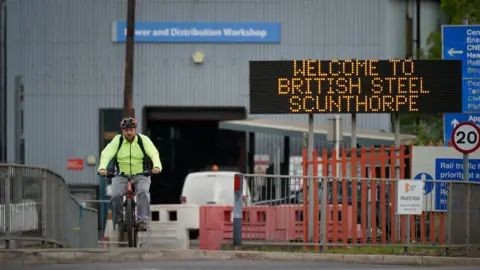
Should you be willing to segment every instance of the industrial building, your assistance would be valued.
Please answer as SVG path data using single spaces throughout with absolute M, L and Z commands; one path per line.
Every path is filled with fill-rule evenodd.
M 416 35 L 416 1 L 390 0 L 144 0 L 137 1 L 136 14 L 137 27 L 141 28 L 136 37 L 134 69 L 134 110 L 142 132 L 151 135 L 160 152 L 165 169 L 158 186 L 152 185 L 152 190 L 164 189 L 178 195 L 180 178 L 190 171 L 212 164 L 246 170 L 246 161 L 251 154 L 272 155 L 277 146 L 283 147 L 283 133 L 274 127 L 267 127 L 255 118 L 302 123 L 307 121 L 307 115 L 249 115 L 249 60 L 316 59 L 386 59 L 406 57 Z M 118 130 L 123 102 L 125 51 L 124 25 L 127 11 L 126 0 L 11 0 L 6 0 L 2 14 L 3 51 L 1 55 L 2 73 L 0 123 L 0 148 L 4 160 L 48 167 L 63 176 L 71 185 L 89 187 L 98 185 L 96 170 L 100 151 Z M 357 117 L 358 129 L 369 133 L 359 132 L 359 144 L 390 144 L 392 140 L 390 115 L 384 114 L 364 114 Z M 431 31 L 440 27 L 440 1 L 421 1 L 421 47 L 425 47 L 425 39 Z M 215 38 L 215 27 L 226 28 L 244 27 L 250 32 L 242 41 L 234 37 Z M 289 155 L 299 155 L 303 142 L 300 131 L 290 140 Z M 315 122 L 319 124 L 318 146 L 324 145 L 321 125 L 332 115 L 315 115 Z M 195 33 L 188 24 L 192 22 L 200 23 L 206 28 L 194 31 L 214 31 L 208 34 Z M 237 131 L 262 132 L 255 136 L 255 144 L 247 143 L 251 137 Z M 350 131 L 350 115 L 342 115 L 345 133 Z

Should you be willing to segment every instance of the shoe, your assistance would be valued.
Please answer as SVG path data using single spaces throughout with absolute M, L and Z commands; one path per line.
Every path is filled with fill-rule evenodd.
M 148 222 L 144 221 L 139 221 L 138 224 L 138 231 L 147 231 L 148 227 Z

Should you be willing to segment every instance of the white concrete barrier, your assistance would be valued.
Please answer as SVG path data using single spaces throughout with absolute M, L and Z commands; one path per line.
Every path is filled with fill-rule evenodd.
M 146 247 L 162 245 L 174 246 L 177 248 L 185 249 L 189 248 L 189 230 L 196 229 L 198 230 L 199 226 L 199 205 L 193 205 L 175 204 L 173 205 L 151 205 L 150 207 L 151 215 L 149 227 L 151 231 L 148 236 L 149 238 L 144 245 Z

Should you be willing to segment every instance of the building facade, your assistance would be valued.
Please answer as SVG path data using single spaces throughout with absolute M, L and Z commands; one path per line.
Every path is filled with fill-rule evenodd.
M 280 43 L 261 44 L 207 43 L 135 43 L 134 108 L 138 113 L 144 106 L 240 106 L 248 108 L 248 60 L 311 59 L 378 59 L 401 58 L 405 57 L 405 14 L 413 11 L 414 5 L 408 1 L 362 0 L 173 0 L 137 0 L 136 22 L 279 22 L 281 29 Z M 123 106 L 125 44 L 112 42 L 113 22 L 126 20 L 127 4 L 122 0 L 34 0 L 7 0 L 8 11 L 7 22 L 7 161 L 15 160 L 15 78 L 20 75 L 24 86 L 23 132 L 25 140 L 25 163 L 46 166 L 60 173 L 71 183 L 96 184 L 95 166 L 81 171 L 68 171 L 65 164 L 69 158 L 82 158 L 92 155 L 99 157 L 99 108 L 119 108 Z M 392 128 L 389 115 L 381 114 L 358 115 L 357 122 L 359 130 L 388 131 Z M 264 136 L 257 136 L 257 154 L 271 153 L 275 141 Z M 429 22 L 438 20 L 438 2 L 432 1 L 422 5 L 430 17 L 421 19 Z M 299 121 L 306 121 L 308 117 L 301 115 L 260 116 L 263 117 Z M 192 56 L 196 51 L 204 54 L 204 63 L 198 66 L 193 63 Z M 325 124 L 328 115 L 317 115 L 316 122 Z M 344 116 L 345 131 L 350 127 L 349 116 Z M 431 29 L 426 29 L 421 38 L 425 39 Z M 142 114 L 136 113 L 137 117 L 142 125 Z M 430 23 L 428 27 L 435 28 L 437 23 Z

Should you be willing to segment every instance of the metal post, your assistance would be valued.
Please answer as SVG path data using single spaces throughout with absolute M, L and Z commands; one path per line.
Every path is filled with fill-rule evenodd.
M 356 119 L 356 115 L 354 112 L 351 116 L 351 148 L 357 148 L 357 140 Z
M 334 143 L 336 152 L 335 158 L 339 161 L 340 155 L 340 142 L 343 141 L 343 122 L 339 115 L 335 115 L 335 118 L 328 119 L 327 141 L 330 141 Z M 327 221 L 327 205 L 329 205 L 328 197 L 328 185 L 329 179 L 323 178 L 322 181 L 322 200 L 321 204 L 322 228 L 322 239 L 323 243 L 327 243 L 328 228 L 328 224 L 323 221 Z M 335 172 L 331 171 L 332 175 L 335 174 L 337 179 L 341 178 L 341 165 L 338 165 Z M 323 250 L 326 251 L 326 249 Z
M 307 174 L 308 178 L 303 180 L 308 182 L 308 242 L 313 242 L 314 228 L 314 204 L 319 203 L 314 201 L 314 191 L 319 187 L 314 187 L 313 182 L 313 165 L 308 165 Z M 314 137 L 314 116 L 311 112 L 308 116 L 308 146 L 307 151 L 308 161 L 311 162 L 313 161 Z
M 353 148 L 357 149 L 357 128 L 356 123 L 357 119 L 356 114 L 352 114 L 352 124 L 351 122 L 352 128 L 351 143 Z M 361 167 L 359 166 L 359 162 L 358 159 L 356 164 L 352 164 L 352 176 L 357 179 L 362 177 L 361 174 Z M 358 151 L 356 151 L 357 157 L 358 155 Z M 357 184 L 358 186 L 358 181 Z
M 233 244 L 234 246 L 242 244 L 242 219 L 243 207 L 242 194 L 244 178 L 243 174 L 236 174 L 234 177 L 234 198 L 233 221 Z
M 125 66 L 124 99 L 124 104 L 123 113 L 125 117 L 133 116 L 133 85 L 134 63 L 134 41 L 135 19 L 135 12 L 136 0 L 128 0 L 127 9 L 127 28 L 126 45 Z
M 453 191 L 453 186 L 452 182 L 451 182 L 447 184 L 448 190 L 447 212 L 448 226 L 448 241 L 447 256 L 450 256 L 451 252 L 452 244 L 452 214 L 453 212 L 452 205 L 453 195 L 452 197 Z
M 467 182 L 469 182 L 469 174 L 468 170 L 469 162 L 469 155 L 467 154 L 463 154 L 463 180 Z
M 329 223 L 328 225 L 326 221 L 327 219 L 327 215 L 328 195 L 328 178 L 323 176 L 322 181 L 322 185 L 321 216 L 322 225 L 321 229 L 321 233 L 323 248 L 323 253 L 326 253 L 326 247 L 327 243 L 328 231 Z
M 342 124 L 341 120 L 339 115 L 335 115 L 335 145 L 336 155 L 335 157 L 337 161 L 336 172 L 337 179 L 332 179 L 335 180 L 340 180 L 340 184 L 345 180 L 341 178 L 341 170 L 340 164 L 341 164 L 341 166 L 345 166 L 347 165 L 342 163 L 338 163 L 338 161 L 340 158 L 340 141 L 342 140 L 343 136 L 343 130 L 341 126 Z M 329 205 L 328 198 L 328 185 L 324 185 L 324 193 L 323 200 L 324 198 L 324 203 L 322 203 L 322 213 L 327 213 L 327 205 Z M 326 225 L 323 230 L 323 234 L 325 238 L 325 242 L 326 240 L 327 242 L 326 237 L 328 234 L 328 230 L 329 224 L 326 224 Z M 348 192 L 344 190 L 343 192 Z M 333 189 L 332 187 L 332 191 L 333 193 Z M 333 195 L 332 193 L 332 197 L 333 199 Z M 335 203 L 337 202 L 333 202 L 331 203 Z
M 245 168 L 245 172 L 246 174 L 250 174 L 250 157 L 249 159 L 250 153 L 250 144 L 253 142 L 250 142 L 250 134 L 249 132 L 245 132 L 245 139 L 246 143 L 245 148 L 246 148 L 245 163 L 246 164 Z
M 340 157 L 340 142 L 342 135 L 340 134 L 342 131 L 340 119 L 340 117 L 341 116 L 337 115 L 335 117 L 335 140 L 336 160 L 338 161 Z M 337 170 L 336 173 L 337 177 L 340 177 L 340 166 L 337 166 Z
M 275 148 L 274 167 L 274 174 L 278 176 L 281 174 L 280 165 L 281 167 L 281 150 L 279 146 L 277 145 Z M 282 195 L 281 192 L 282 177 L 277 177 L 275 183 L 275 199 L 280 199 Z
M 64 187 L 62 183 L 60 183 L 59 188 L 59 195 L 58 193 L 59 199 L 58 204 L 60 205 L 59 210 L 57 214 L 60 217 L 56 220 L 65 220 L 65 213 L 63 209 L 65 202 L 64 197 L 65 199 L 65 196 Z M 65 222 L 60 222 L 60 224 L 58 224 L 59 228 L 59 234 L 60 240 L 59 242 L 63 245 L 66 243 L 62 241 L 65 241 L 67 233 L 66 232 L 66 227 L 64 223 Z M 100 207 L 101 210 L 104 207 Z
M 22 145 L 23 129 L 22 125 L 23 119 L 23 80 L 22 76 L 15 76 L 14 80 L 15 94 L 15 117 L 14 115 L 15 121 L 15 163 L 22 164 L 23 158 L 21 145 Z
M 469 245 L 470 243 L 470 208 L 471 190 L 471 186 L 469 182 L 470 177 L 469 176 L 468 170 L 469 166 L 468 162 L 469 158 L 468 159 L 468 154 L 463 154 L 463 177 L 464 181 L 467 181 L 467 203 L 465 211 L 466 213 L 466 220 L 465 224 L 466 228 L 466 244 Z M 468 17 L 464 18 L 463 22 L 464 26 L 469 24 Z
M 400 134 L 400 118 L 399 113 L 395 113 L 394 116 L 394 137 L 395 153 L 396 157 L 395 168 L 396 181 L 400 180 L 400 164 L 399 160 Z M 409 242 L 410 228 L 410 220 L 407 216 L 406 229 L 406 233 L 407 235 L 405 241 L 407 243 Z M 401 238 L 400 237 L 400 220 L 398 215 L 394 215 L 396 216 L 397 232 L 397 239 Z
M 47 172 L 46 170 L 42 170 L 42 176 L 41 181 L 42 189 L 41 193 L 42 205 L 42 218 L 41 216 L 42 224 L 42 228 L 41 226 L 42 232 L 42 238 L 44 239 L 48 239 L 46 238 L 50 236 L 48 235 L 47 234 L 47 229 L 46 229 L 48 225 L 47 216 L 47 212 L 49 212 L 54 209 L 47 209 L 47 195 L 48 197 L 47 190 L 47 179 L 46 174 L 47 176 Z M 51 238 L 55 238 L 52 234 Z
M 11 177 L 10 173 L 8 173 L 5 178 L 5 187 L 4 185 L 5 193 L 5 226 L 6 236 L 7 238 L 5 244 L 5 248 L 8 249 L 10 248 L 10 242 L 9 238 L 11 235 L 11 227 L 10 229 L 11 221 L 11 204 L 10 206 L 11 195 L 10 193 L 11 189 L 10 182 L 12 178 Z M 10 172 L 10 170 L 7 171 Z
M 23 111 L 24 107 L 23 98 L 24 94 L 23 83 L 23 76 L 15 76 L 14 80 L 15 92 L 15 98 L 14 103 L 16 108 L 14 117 L 15 123 L 14 122 L 15 132 L 15 164 L 25 164 L 25 157 L 22 145 L 23 145 L 24 141 L 23 126 Z M 11 172 L 10 176 L 12 180 L 13 179 L 12 175 L 14 175 L 14 179 L 11 184 L 12 187 L 10 200 L 14 202 L 20 202 L 23 198 L 23 190 L 24 186 L 23 179 L 23 170 L 19 167 L 11 167 Z M 17 244 L 20 245 L 20 241 L 16 241 Z
M 466 220 L 465 224 L 466 238 L 466 244 L 469 245 L 470 243 L 470 200 L 471 194 L 470 185 L 469 180 L 470 182 L 469 171 L 469 155 L 467 154 L 463 154 L 463 180 L 467 182 L 467 203 L 465 208 Z M 448 211 L 452 211 L 449 208 Z
M 284 139 L 284 145 L 283 149 L 284 149 L 283 153 L 284 167 L 287 172 L 285 173 L 288 174 L 288 168 L 290 167 L 290 163 L 289 159 L 290 155 L 290 138 L 287 136 L 285 136 Z M 290 184 L 290 180 L 287 180 L 284 185 L 283 183 L 281 184 L 285 186 L 282 188 L 284 192 L 282 195 L 282 197 L 289 196 L 291 188 Z
M 351 148 L 357 149 L 357 126 L 356 124 L 357 120 L 357 116 L 354 112 L 351 116 Z M 360 167 L 356 164 L 352 164 L 352 171 L 351 173 L 353 178 L 351 179 L 353 180 L 360 176 Z M 343 166 L 344 166 L 343 162 L 342 165 Z M 352 151 L 349 152 L 352 153 Z M 345 192 L 347 191 L 342 191 Z

